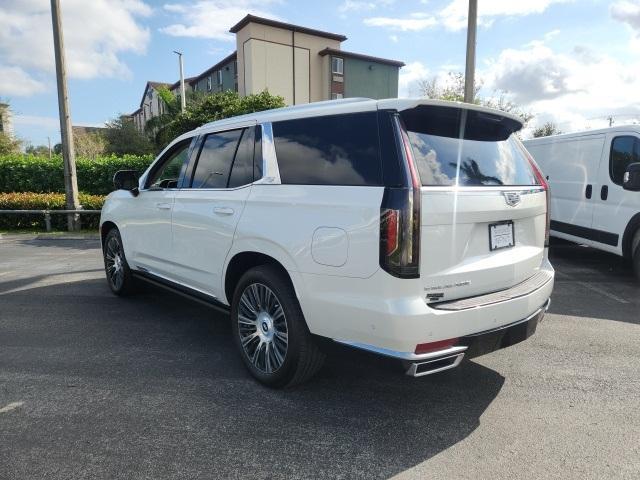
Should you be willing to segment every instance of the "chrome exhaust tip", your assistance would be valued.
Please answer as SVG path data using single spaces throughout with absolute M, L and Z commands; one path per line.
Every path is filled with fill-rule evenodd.
M 406 374 L 413 377 L 421 377 L 457 367 L 461 362 L 464 356 L 464 352 L 445 356 L 422 362 L 417 362 L 410 364 L 409 368 L 407 369 Z

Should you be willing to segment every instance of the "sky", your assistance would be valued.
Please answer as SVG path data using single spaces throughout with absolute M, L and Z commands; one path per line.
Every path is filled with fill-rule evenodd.
M 348 36 L 342 49 L 406 62 L 400 73 L 400 97 L 420 96 L 419 81 L 434 78 L 446 83 L 447 72 L 464 72 L 468 0 L 90 0 L 61 0 L 73 125 L 102 125 L 106 120 L 137 110 L 147 80 L 173 82 L 178 79 L 178 62 L 173 50 L 183 51 L 186 77 L 196 75 L 235 50 L 235 38 L 227 29 L 249 13 Z M 640 0 L 479 0 L 476 68 L 484 96 L 502 95 L 535 115 L 530 128 L 551 120 L 564 132 L 606 126 L 610 115 L 616 124 L 640 121 Z M 9 101 L 13 109 L 15 133 L 33 146 L 60 141 L 49 0 L 1 0 L 0 5 L 0 101 Z

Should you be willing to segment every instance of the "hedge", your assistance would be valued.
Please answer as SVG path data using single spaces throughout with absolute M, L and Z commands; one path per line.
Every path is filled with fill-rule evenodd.
M 0 156 L 0 192 L 35 192 L 39 193 L 64 192 L 64 171 L 61 155 L 55 155 L 51 158 L 39 156 L 18 154 Z M 112 178 L 116 171 L 124 169 L 138 170 L 141 174 L 153 160 L 152 156 L 143 156 L 125 155 L 120 157 L 116 156 L 105 156 L 94 159 L 78 158 L 76 164 L 79 191 L 95 195 L 105 195 L 113 190 Z
M 45 209 L 52 210 L 65 210 L 65 195 L 61 193 L 39 193 L 21 192 L 19 193 L 0 193 L 0 210 L 41 210 Z M 44 214 L 39 213 L 35 214 L 0 214 L 0 229 L 32 229 L 45 230 Z M 80 203 L 85 210 L 100 210 L 104 202 L 104 196 L 80 193 L 79 198 Z M 99 222 L 99 214 L 82 214 L 81 219 L 82 228 L 91 229 L 97 229 Z M 54 214 L 50 216 L 53 230 L 66 230 L 67 224 L 67 216 L 63 214 Z

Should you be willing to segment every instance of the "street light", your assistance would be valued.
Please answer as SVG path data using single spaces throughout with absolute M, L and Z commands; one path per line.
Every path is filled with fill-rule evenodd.
M 173 51 L 173 53 L 177 54 L 179 59 L 180 82 L 181 109 L 182 112 L 184 112 L 186 107 L 186 101 L 184 81 L 184 77 L 182 53 L 178 51 Z

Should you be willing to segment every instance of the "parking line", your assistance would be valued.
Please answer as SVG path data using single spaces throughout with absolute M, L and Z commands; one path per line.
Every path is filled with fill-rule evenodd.
M 572 276 L 562 272 L 556 271 L 556 276 L 564 277 L 571 280 L 577 284 L 583 287 L 593 291 L 611 299 L 617 302 L 624 304 L 629 304 L 630 302 L 622 298 L 603 289 L 586 282 L 575 280 L 576 279 Z
M 0 408 L 0 414 L 5 413 L 18 408 L 22 406 L 25 402 L 14 402 L 9 404 L 4 407 Z

